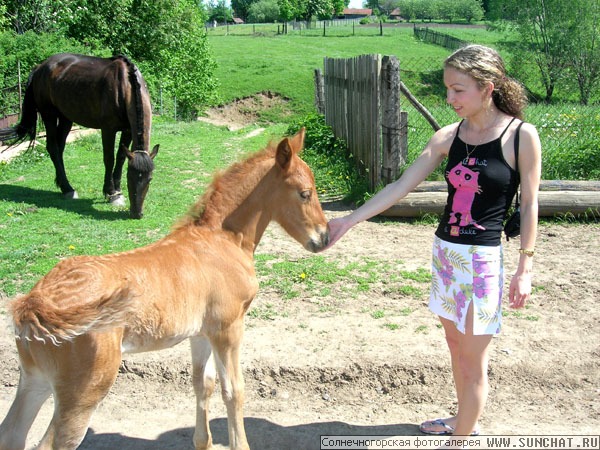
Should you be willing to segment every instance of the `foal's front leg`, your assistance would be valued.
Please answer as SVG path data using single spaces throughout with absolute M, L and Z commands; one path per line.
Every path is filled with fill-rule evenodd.
M 250 450 L 244 427 L 243 407 L 244 399 L 244 381 L 240 361 L 240 349 L 243 332 L 243 319 L 241 318 L 225 329 L 221 331 L 211 339 L 215 353 L 215 359 L 221 385 L 222 397 L 227 409 L 228 421 L 228 427 L 230 450 Z
M 211 345 L 207 338 L 201 337 L 192 337 L 190 340 L 192 355 L 193 375 L 193 384 L 196 396 L 197 405 L 196 418 L 196 426 L 193 440 L 196 450 L 204 450 L 212 447 L 212 437 L 209 427 L 208 411 L 210 398 L 214 391 L 216 379 L 216 374 Z

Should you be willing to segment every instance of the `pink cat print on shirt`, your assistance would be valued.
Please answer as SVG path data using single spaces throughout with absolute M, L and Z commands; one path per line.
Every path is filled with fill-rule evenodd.
M 459 222 L 460 227 L 471 225 L 481 230 L 485 230 L 485 228 L 475 222 L 472 217 L 471 210 L 475 195 L 481 193 L 481 189 L 478 183 L 478 179 L 479 173 L 471 170 L 460 163 L 448 172 L 448 179 L 451 184 L 456 190 L 452 203 L 449 224 L 453 224 Z M 455 232 L 450 234 L 457 234 L 457 229 Z M 460 215 L 460 222 L 457 216 Z

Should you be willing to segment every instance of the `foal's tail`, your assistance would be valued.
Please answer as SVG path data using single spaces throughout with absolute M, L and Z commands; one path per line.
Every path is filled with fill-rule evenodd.
M 37 129 L 37 114 L 38 112 L 33 93 L 33 88 L 31 78 L 26 89 L 22 106 L 22 110 L 20 122 L 16 126 L 0 129 L 0 142 L 8 142 L 12 145 L 15 145 L 28 139 L 32 142 L 35 138 Z
M 10 307 L 17 339 L 34 340 L 44 342 L 48 339 L 55 345 L 72 340 L 78 336 L 90 332 L 100 332 L 124 326 L 130 316 L 134 311 L 134 302 L 130 301 L 132 297 L 130 290 L 125 288 L 88 302 L 84 302 L 64 308 L 44 298 L 39 291 L 18 298 L 11 303 Z

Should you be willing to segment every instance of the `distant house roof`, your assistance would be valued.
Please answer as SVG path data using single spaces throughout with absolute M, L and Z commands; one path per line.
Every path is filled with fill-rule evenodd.
M 234 23 L 237 24 L 242 24 L 245 22 L 240 18 L 238 18 L 234 17 L 233 20 Z
M 401 12 L 399 8 L 395 8 L 389 15 L 390 18 L 401 20 L 404 20 L 401 15 Z
M 357 8 L 347 8 L 343 10 L 343 15 L 348 16 L 346 15 L 361 16 L 371 16 L 372 14 L 372 9 L 365 8 L 361 9 Z

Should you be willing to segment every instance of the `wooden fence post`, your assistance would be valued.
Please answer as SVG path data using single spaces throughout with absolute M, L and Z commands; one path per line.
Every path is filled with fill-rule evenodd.
M 325 103 L 324 82 L 322 73 L 320 69 L 315 69 L 314 73 L 315 83 L 315 104 L 318 114 L 325 114 Z
M 382 164 L 381 181 L 385 184 L 393 182 L 399 174 L 400 167 L 406 159 L 406 148 L 402 148 L 401 135 L 400 85 L 400 71 L 398 58 L 394 56 L 384 56 L 382 63 L 381 78 L 381 90 Z

